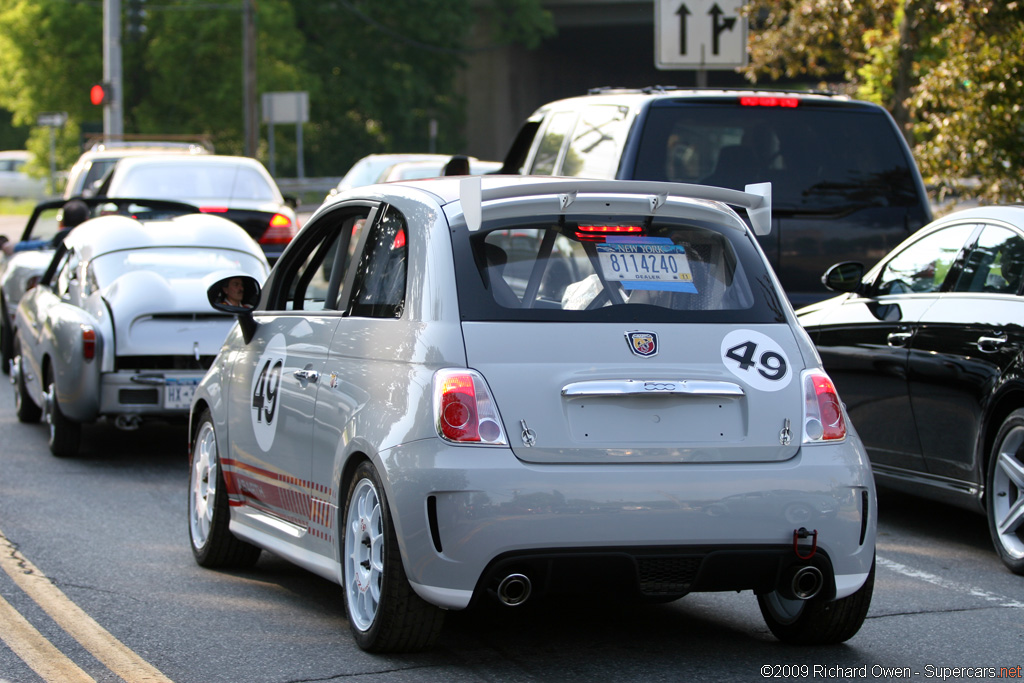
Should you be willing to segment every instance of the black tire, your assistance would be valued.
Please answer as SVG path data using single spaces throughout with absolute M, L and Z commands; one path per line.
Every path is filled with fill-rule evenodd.
M 838 600 L 812 599 L 804 601 L 785 599 L 776 592 L 758 596 L 758 602 L 763 618 L 771 631 L 780 641 L 797 645 L 825 645 L 842 643 L 854 636 L 860 629 L 866 617 L 872 597 L 875 572 L 875 563 L 873 559 L 870 572 L 863 586 L 850 596 Z
M 989 529 L 995 550 L 1008 569 L 1017 575 L 1024 575 L 1024 518 L 1014 507 L 1021 504 L 1021 499 L 1024 494 L 1024 409 L 1018 409 L 1010 414 L 1000 427 L 988 463 L 986 481 L 986 509 Z
M 412 652 L 430 647 L 439 637 L 443 623 L 444 611 L 420 598 L 413 590 L 407 578 L 385 494 L 378 475 L 371 462 L 363 462 L 358 467 L 347 492 L 344 508 L 339 511 L 342 548 L 343 584 L 350 627 L 360 648 L 370 652 Z
M 10 374 L 10 363 L 14 356 L 13 331 L 8 313 L 5 299 L 0 295 L 0 324 L 0 370 L 4 374 Z
M 78 454 L 81 434 L 81 424 L 65 416 L 59 404 L 52 368 L 48 368 L 45 372 L 45 392 L 44 403 L 47 407 L 44 411 L 49 428 L 49 447 L 52 454 L 57 457 L 72 457 Z
M 201 566 L 209 568 L 250 568 L 259 558 L 262 549 L 234 536 L 229 529 L 230 516 L 227 490 L 221 469 L 211 414 L 207 409 L 201 415 L 191 453 L 188 505 L 189 535 L 195 561 Z
M 38 423 L 42 415 L 42 408 L 36 404 L 27 391 L 24 374 L 25 370 L 23 360 L 18 352 L 18 345 L 15 344 L 17 362 L 19 366 L 15 379 L 15 400 L 16 414 L 20 422 L 25 423 Z

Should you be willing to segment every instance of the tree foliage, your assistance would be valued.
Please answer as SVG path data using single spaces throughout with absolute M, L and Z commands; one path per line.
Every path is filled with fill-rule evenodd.
M 822 82 L 841 78 L 847 92 L 886 105 L 913 145 L 914 156 L 927 182 L 942 195 L 953 188 L 987 202 L 1020 202 L 1024 197 L 1024 137 L 1020 113 L 1024 83 L 1024 2 L 1010 0 L 754 0 L 745 7 L 752 21 L 750 66 L 743 71 L 750 80 L 788 78 Z M 966 189 L 965 179 L 980 180 L 978 189 Z
M 554 27 L 540 0 L 316 0 L 257 0 L 256 6 L 257 48 L 257 92 L 309 91 L 310 121 L 303 130 L 307 175 L 341 175 L 353 161 L 370 152 L 428 151 L 430 122 L 437 121 L 437 152 L 463 152 L 463 104 L 454 93 L 457 70 L 481 48 L 467 47 L 475 25 L 491 26 L 488 42 L 534 45 Z M 122 0 L 123 108 L 125 133 L 202 135 L 213 139 L 218 153 L 241 153 L 244 146 L 242 39 L 242 0 Z M 101 125 L 103 110 L 88 103 L 88 88 L 103 78 L 101 3 L 76 0 L 0 0 L 0 108 L 11 112 L 13 125 L 34 125 L 37 114 L 44 111 L 67 111 L 70 122 L 61 133 L 60 167 L 70 166 L 79 150 L 80 130 Z M 295 126 L 275 126 L 276 155 L 282 176 L 295 172 Z M 28 145 L 40 155 L 49 145 L 49 131 L 33 130 Z M 266 142 L 259 155 L 266 160 Z
M 1017 0 L 751 0 L 745 9 L 751 19 L 750 64 L 744 71 L 750 80 L 788 78 L 816 82 L 842 80 L 842 90 L 887 106 L 914 146 L 915 157 L 927 182 L 941 193 L 954 186 L 964 192 L 963 179 L 978 179 L 980 188 L 968 191 L 984 201 L 1020 201 L 1024 195 L 1024 175 L 1020 172 L 1024 146 L 1019 113 L 1024 77 L 1024 3 Z
M 974 177 L 982 183 L 975 194 L 983 200 L 995 202 L 1021 202 L 1024 198 L 1024 47 L 1024 6 L 1015 2 L 965 2 L 942 3 L 940 10 L 948 17 L 948 24 L 931 38 L 931 44 L 942 48 L 944 58 L 923 74 L 911 98 L 911 110 L 915 112 L 916 154 L 919 164 L 940 191 L 959 190 L 959 181 Z

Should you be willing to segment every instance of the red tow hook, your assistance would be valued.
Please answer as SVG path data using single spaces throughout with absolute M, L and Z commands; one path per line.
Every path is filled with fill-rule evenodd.
M 817 546 L 817 540 L 818 530 L 811 532 L 804 527 L 802 527 L 793 531 L 793 548 L 794 552 L 799 559 L 804 560 L 810 559 L 816 554 Z M 809 535 L 812 539 L 812 545 L 809 553 L 805 555 L 801 553 L 799 546 L 799 540 L 807 538 Z

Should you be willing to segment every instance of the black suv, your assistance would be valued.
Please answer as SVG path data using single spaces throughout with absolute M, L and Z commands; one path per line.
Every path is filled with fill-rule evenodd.
M 597 89 L 584 96 L 556 101 L 542 106 L 523 124 L 506 157 L 501 173 L 628 179 L 706 184 L 742 190 L 747 183 L 772 182 L 773 225 L 771 234 L 758 238 L 794 306 L 800 306 L 831 296 L 820 281 L 825 268 L 839 261 L 860 261 L 869 266 L 910 234 L 933 219 L 925 188 L 905 140 L 887 111 L 876 105 L 825 92 L 744 90 L 672 89 L 658 87 L 639 90 Z

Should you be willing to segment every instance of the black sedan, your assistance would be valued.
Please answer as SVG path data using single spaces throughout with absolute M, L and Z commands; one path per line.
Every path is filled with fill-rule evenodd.
M 822 278 L 826 286 L 842 295 L 797 311 L 800 320 L 811 336 L 869 452 L 877 484 L 986 513 L 996 550 L 1011 572 L 1024 573 L 1024 205 L 966 209 L 937 220 L 910 237 L 868 271 L 859 263 L 846 262 L 833 265 Z

